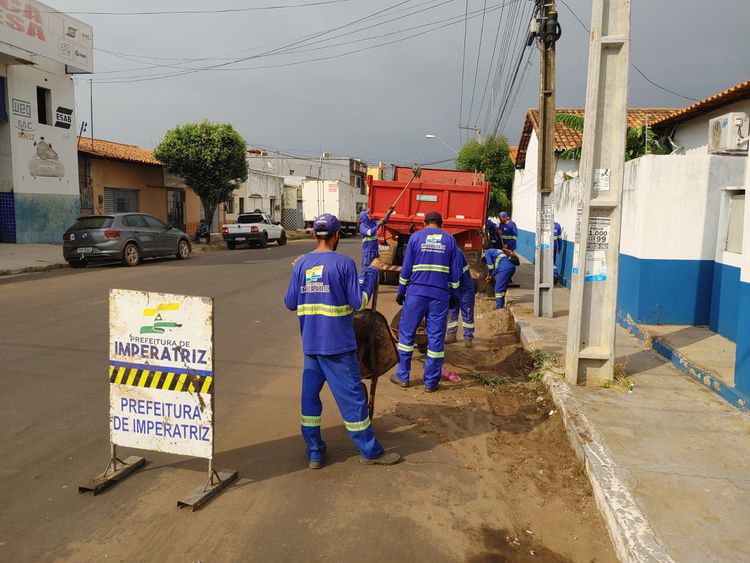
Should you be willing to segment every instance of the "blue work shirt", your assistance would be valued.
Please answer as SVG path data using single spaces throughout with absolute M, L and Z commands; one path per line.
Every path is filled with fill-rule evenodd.
M 503 246 L 507 246 L 510 251 L 515 251 L 517 246 L 517 240 L 518 232 L 516 224 L 512 221 L 508 221 L 507 223 L 501 223 L 498 228 L 498 232 L 500 236 Z
M 377 282 L 378 272 L 374 267 L 365 267 L 358 278 L 355 262 L 349 257 L 329 251 L 314 251 L 301 257 L 294 266 L 289 286 L 285 298 L 285 304 L 288 309 L 296 311 L 299 319 L 304 353 L 308 355 L 332 355 L 353 351 L 357 349 L 352 316 L 353 312 L 364 309 L 367 305 Z
M 377 231 L 378 230 L 377 221 L 369 218 L 367 212 L 364 211 L 359 214 L 360 225 L 359 226 L 359 233 L 362 238 L 363 252 L 378 252 Z
M 553 227 L 554 249 L 554 253 L 560 253 L 562 249 L 562 233 L 561 226 L 558 222 L 554 222 Z
M 511 263 L 506 253 L 498 249 L 487 249 L 485 252 L 485 257 L 489 275 L 494 277 L 500 272 L 511 268 L 515 269 L 515 265 Z
M 463 266 L 461 261 L 462 253 L 458 248 L 454 237 L 441 229 L 428 227 L 410 236 L 403 262 L 399 282 L 398 295 L 418 295 L 444 301 L 448 301 L 452 295 L 456 295 L 460 282 Z
M 462 295 L 466 293 L 474 293 L 474 283 L 468 263 L 463 253 L 463 252 L 458 251 L 461 264 L 461 273 L 458 293 Z
M 489 242 L 491 247 L 496 248 L 499 244 L 499 237 L 498 228 L 496 224 L 492 220 L 488 219 L 485 224 L 485 230 L 486 228 L 488 242 Z

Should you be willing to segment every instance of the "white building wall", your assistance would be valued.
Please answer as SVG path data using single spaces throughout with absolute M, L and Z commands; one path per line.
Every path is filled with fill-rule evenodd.
M 750 115 L 750 99 L 723 106 L 719 109 L 686 121 L 677 125 L 671 138 L 675 144 L 682 148 L 677 150 L 678 153 L 687 155 L 696 154 L 707 154 L 708 130 L 708 124 L 711 119 L 732 112 L 743 112 Z

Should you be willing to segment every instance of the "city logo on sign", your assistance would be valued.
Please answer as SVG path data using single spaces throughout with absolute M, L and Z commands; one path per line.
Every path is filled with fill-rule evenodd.
M 68 26 L 67 28 L 66 35 L 72 38 L 75 38 L 78 30 L 74 27 L 72 26 Z
M 152 323 L 140 326 L 140 334 L 162 334 L 171 329 L 181 327 L 182 325 L 172 321 L 168 321 L 163 318 L 162 313 L 168 311 L 177 311 L 180 307 L 180 303 L 161 303 L 153 308 L 145 308 L 143 311 L 143 317 L 152 317 Z
M 441 241 L 443 235 L 441 234 L 428 234 L 426 238 L 426 243 L 429 244 L 439 244 Z
M 22 117 L 31 118 L 32 111 L 31 104 L 28 102 L 14 98 L 12 98 L 12 113 Z
M 322 278 L 324 266 L 320 265 L 322 266 L 317 266 L 306 270 L 306 283 L 313 283 L 317 282 Z

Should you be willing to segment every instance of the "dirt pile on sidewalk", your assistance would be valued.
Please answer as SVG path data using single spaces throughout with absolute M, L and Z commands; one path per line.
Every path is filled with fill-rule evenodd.
M 476 335 L 474 349 L 465 348 L 459 334 L 459 342 L 447 346 L 445 369 L 455 371 L 463 380 L 457 383 L 443 381 L 441 392 L 428 395 L 420 392 L 417 403 L 396 404 L 395 414 L 406 423 L 414 424 L 423 437 L 446 449 L 479 476 L 482 487 L 476 493 L 482 501 L 473 500 L 471 510 L 452 509 L 450 517 L 455 528 L 463 531 L 469 542 L 465 557 L 469 561 L 616 561 L 607 532 L 593 498 L 589 483 L 568 442 L 561 418 L 543 384 L 534 379 L 534 358 L 521 347 L 507 312 L 494 310 L 494 301 L 478 298 L 475 317 Z M 420 375 L 420 369 L 415 355 L 415 371 Z M 447 533 L 445 542 L 456 541 Z

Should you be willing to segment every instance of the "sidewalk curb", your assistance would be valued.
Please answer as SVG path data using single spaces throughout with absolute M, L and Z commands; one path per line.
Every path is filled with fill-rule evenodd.
M 42 266 L 34 266 L 28 267 L 9 270 L 0 270 L 0 276 L 6 276 L 51 271 L 70 267 L 67 263 L 60 263 L 58 264 L 49 264 Z
M 629 317 L 624 317 L 618 314 L 617 322 L 647 347 L 652 349 L 671 363 L 674 367 L 705 386 L 741 411 L 746 412 L 750 409 L 750 398 L 735 388 L 727 385 L 706 369 L 700 367 L 694 362 L 679 352 L 666 341 L 660 337 L 650 334 L 646 327 L 638 324 Z
M 555 373 L 547 371 L 542 380 L 549 390 L 554 402 L 559 410 L 571 445 L 584 468 L 591 484 L 595 500 L 604 519 L 618 559 L 625 562 L 651 562 L 670 563 L 674 561 L 664 548 L 628 488 L 617 474 L 619 469 L 617 463 L 611 456 L 601 435 L 585 414 L 573 394 L 568 384 Z M 530 323 L 518 320 L 511 307 L 510 312 L 523 346 L 530 350 L 538 347 L 539 339 Z

